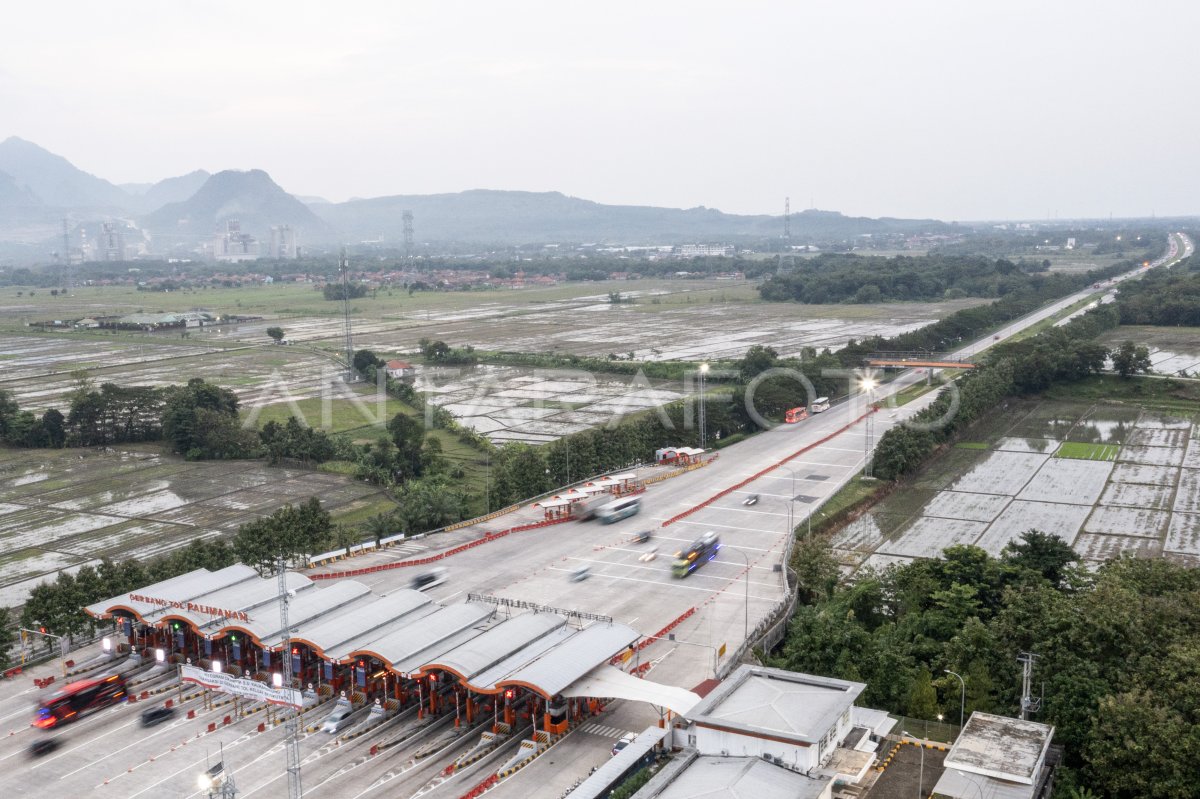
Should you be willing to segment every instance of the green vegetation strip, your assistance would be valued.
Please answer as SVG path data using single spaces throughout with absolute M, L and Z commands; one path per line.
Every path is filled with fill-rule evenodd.
M 963 449 L 987 450 L 991 448 L 986 442 L 959 442 L 954 445 L 956 448 Z
M 1116 459 L 1119 449 L 1118 445 L 1110 444 L 1097 444 L 1078 442 L 1064 442 L 1055 454 L 1056 457 L 1071 459 L 1106 461 L 1112 461 Z

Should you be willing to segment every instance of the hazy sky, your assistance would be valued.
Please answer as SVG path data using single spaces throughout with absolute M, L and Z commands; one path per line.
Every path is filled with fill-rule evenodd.
M 770 3 L 564 2 L 368 2 L 123 0 L 116 2 L 7 3 L 0 49 L 0 136 L 21 135 L 114 182 L 147 182 L 197 169 L 264 168 L 290 192 L 342 200 L 354 196 L 446 192 L 474 188 L 553 190 L 602 202 L 714 208 L 741 213 L 780 213 L 787 194 L 795 211 L 811 206 L 857 215 L 929 216 L 952 219 L 1200 213 L 1199 68 L 1192 53 L 1200 6 L 1193 2 L 823 0 Z

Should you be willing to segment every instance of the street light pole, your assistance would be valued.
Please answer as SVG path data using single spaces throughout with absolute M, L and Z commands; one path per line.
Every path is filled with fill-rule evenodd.
M 793 510 L 796 494 L 796 475 L 794 471 L 791 467 L 780 465 L 780 467 L 788 471 L 791 477 L 791 494 L 788 501 L 788 510 L 789 534 L 794 534 Z M 811 521 L 809 524 L 809 531 L 811 534 Z
M 749 594 L 750 572 L 750 565 L 746 554 L 731 547 L 729 549 L 743 558 L 745 565 L 745 592 L 744 615 L 744 642 L 748 642 L 749 629 L 748 628 L 748 608 Z
M 699 448 L 703 451 L 706 447 L 706 413 L 705 390 L 705 377 L 709 368 L 708 363 L 700 363 L 699 370 L 699 389 L 698 412 L 699 436 Z
M 958 679 L 961 685 L 960 706 L 960 735 L 964 726 L 965 704 L 965 681 L 962 676 L 948 669 L 944 669 L 945 672 L 954 676 Z

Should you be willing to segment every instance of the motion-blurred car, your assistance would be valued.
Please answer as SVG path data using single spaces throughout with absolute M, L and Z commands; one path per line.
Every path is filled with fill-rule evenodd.
M 168 720 L 174 716 L 175 712 L 174 708 L 170 708 L 163 706 L 143 710 L 141 717 L 141 725 L 144 727 L 154 726 Z
M 444 583 L 448 576 L 448 569 L 442 567 L 438 567 L 417 575 L 413 579 L 409 587 L 414 590 L 422 591 Z
M 651 540 L 653 533 L 651 530 L 644 530 L 635 534 L 634 539 L 636 543 L 645 543 Z
M 58 742 L 56 738 L 44 738 L 35 741 L 28 749 L 30 757 L 39 757 L 54 751 L 58 746 Z
M 650 562 L 656 559 L 657 555 L 657 547 L 653 547 L 639 556 L 639 562 Z
M 588 567 L 584 566 L 576 569 L 571 573 L 571 582 L 577 582 L 585 580 L 590 576 L 590 571 Z
M 334 710 L 325 720 L 322 725 L 322 732 L 332 734 L 336 734 L 349 724 L 352 711 L 351 707 L 341 707 Z
M 742 504 L 746 506 L 751 506 L 757 504 L 759 500 L 759 494 L 753 494 L 748 497 L 744 500 Z

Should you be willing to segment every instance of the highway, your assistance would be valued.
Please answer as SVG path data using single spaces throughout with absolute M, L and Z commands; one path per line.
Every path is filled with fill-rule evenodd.
M 653 662 L 648 679 L 690 688 L 713 676 L 755 628 L 788 598 L 779 566 L 792 524 L 801 526 L 820 504 L 862 470 L 868 449 L 868 400 L 885 405 L 871 415 L 871 443 L 933 401 L 932 391 L 897 409 L 886 406 L 890 396 L 925 377 L 910 370 L 867 395 L 852 386 L 850 399 L 802 422 L 778 427 L 723 449 L 712 464 L 648 487 L 640 514 L 614 524 L 567 522 L 500 538 L 441 561 L 450 571 L 448 582 L 427 592 L 435 599 L 453 604 L 476 592 L 610 616 L 650 636 L 686 614 L 674 631 L 677 640 L 656 642 L 639 652 L 639 660 Z M 24 795 L 122 797 L 198 797 L 197 776 L 223 755 L 242 797 L 286 797 L 282 724 L 258 729 L 263 713 L 240 719 L 229 706 L 206 710 L 197 698 L 186 702 L 172 721 L 142 729 L 137 715 L 154 701 L 114 707 L 63 729 L 56 752 L 30 760 L 25 749 L 40 732 L 26 727 L 38 693 L 26 675 L 0 685 L 0 736 L 1 784 Z M 322 732 L 301 732 L 300 749 L 305 797 L 459 797 L 487 775 L 505 756 L 503 752 L 448 777 L 444 768 L 478 740 L 478 731 L 455 731 L 449 718 L 401 718 L 350 742 Z M 592 767 L 606 761 L 614 739 L 626 731 L 640 731 L 659 719 L 654 707 L 618 702 L 488 793 L 494 797 L 557 797 Z M 1091 287 L 1049 305 L 957 350 L 969 358 L 1098 292 Z M 716 559 L 684 580 L 670 576 L 671 554 L 709 529 L 720 534 L 722 546 Z M 417 570 L 405 567 L 355 577 L 381 593 L 407 586 Z M 426 539 L 432 553 L 481 537 L 482 525 Z M 334 564 L 343 569 L 394 562 L 403 555 L 387 550 Z M 664 528 L 668 521 L 788 457 L 788 462 Z M 1168 255 L 1154 265 L 1168 264 L 1193 253 L 1193 243 L 1173 233 Z M 653 528 L 655 537 L 647 544 L 634 543 L 635 532 Z M 38 677 L 56 674 L 57 662 L 29 672 Z M 591 577 L 576 583 L 570 575 L 584 565 Z M 495 530 L 513 524 L 508 516 L 487 525 Z M 1146 270 L 1139 269 L 1115 280 L 1134 279 Z M 756 505 L 743 504 L 750 495 L 759 495 Z M 642 559 L 654 547 L 654 560 Z M 176 697 L 174 689 L 157 698 Z

